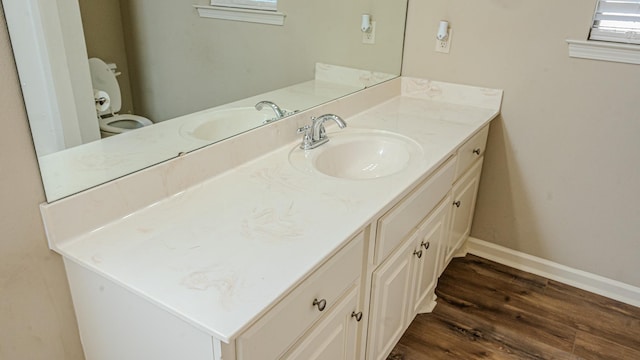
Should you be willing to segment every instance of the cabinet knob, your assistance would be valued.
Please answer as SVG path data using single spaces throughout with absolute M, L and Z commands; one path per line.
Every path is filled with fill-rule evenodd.
M 413 252 L 413 255 L 418 256 L 416 257 L 421 258 L 423 253 L 422 250 L 417 250 Z
M 319 301 L 316 297 L 313 302 L 312 306 L 317 306 L 319 311 L 324 311 L 326 307 L 326 300 L 324 299 L 320 299 Z
M 461 205 L 461 202 L 459 200 L 454 202 L 453 201 L 453 205 L 457 207 L 458 209 Z
M 425 250 L 428 250 L 430 246 L 430 242 L 426 241 L 428 242 L 423 242 L 425 241 L 421 242 L 421 246 L 424 247 Z
M 360 322 L 362 319 L 363 313 L 361 312 L 356 313 L 354 310 L 351 315 L 351 317 L 356 319 L 357 322 Z
M 481 149 L 479 148 L 477 148 L 473 150 L 473 153 L 477 155 L 480 155 L 481 151 Z

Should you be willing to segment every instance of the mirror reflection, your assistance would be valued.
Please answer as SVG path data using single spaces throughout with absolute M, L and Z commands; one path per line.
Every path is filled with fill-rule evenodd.
M 400 72 L 407 1 L 373 0 L 313 0 L 302 3 L 292 0 L 277 0 L 277 11 L 265 13 L 283 15 L 283 25 L 212 18 L 219 15 L 207 0 L 174 1 L 142 0 L 57 0 L 56 13 L 45 12 L 51 1 L 28 0 L 40 7 L 41 16 L 57 16 L 57 22 L 43 20 L 42 28 L 51 43 L 51 23 L 57 23 L 64 42 L 63 53 L 68 72 L 55 72 L 52 82 L 65 81 L 71 84 L 73 98 L 56 98 L 58 108 L 75 110 L 44 120 L 33 116 L 27 92 L 25 98 L 48 201 L 53 201 L 212 143 L 278 120 L 296 111 L 304 110 L 394 77 Z M 369 14 L 373 27 L 366 34 L 361 28 L 362 14 Z M 9 19 L 15 11 L 6 10 L 12 37 L 15 32 Z M 15 49 L 19 72 L 24 58 Z

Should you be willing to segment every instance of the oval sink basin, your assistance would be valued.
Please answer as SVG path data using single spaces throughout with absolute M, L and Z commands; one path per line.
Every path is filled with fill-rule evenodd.
M 255 128 L 268 122 L 275 120 L 275 114 L 270 108 L 266 108 L 261 111 L 256 110 L 254 107 L 241 107 L 202 113 L 201 115 L 196 118 L 188 120 L 181 126 L 180 131 L 181 135 L 188 137 L 206 141 L 218 141 L 248 130 Z
M 290 153 L 289 160 L 294 167 L 307 172 L 318 172 L 336 178 L 359 180 L 373 179 L 387 176 L 398 173 L 405 169 L 422 155 L 422 148 L 417 142 L 405 136 L 390 132 L 371 130 L 357 130 L 333 133 L 329 135 L 330 141 L 315 149 L 309 150 L 295 149 Z

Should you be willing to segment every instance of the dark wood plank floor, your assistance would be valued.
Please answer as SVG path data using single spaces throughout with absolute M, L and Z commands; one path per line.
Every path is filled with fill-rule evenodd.
M 389 356 L 387 360 L 465 359 L 625 359 L 640 360 L 640 308 L 628 305 L 528 273 L 524 272 L 477 257 L 469 255 L 463 258 L 454 259 L 441 277 L 436 290 L 438 304 L 433 313 L 418 315 Z

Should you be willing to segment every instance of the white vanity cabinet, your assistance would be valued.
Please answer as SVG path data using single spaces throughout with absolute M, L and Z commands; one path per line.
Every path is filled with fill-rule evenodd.
M 446 239 L 449 209 L 449 194 L 455 170 L 455 156 L 446 162 L 436 172 L 393 208 L 378 221 L 378 234 L 375 247 L 376 259 L 381 264 L 373 271 L 368 338 L 367 343 L 367 359 L 372 360 L 385 359 L 411 322 L 418 311 L 428 311 L 433 307 L 434 293 L 441 242 Z M 399 247 L 393 248 L 394 243 Z
M 313 359 L 353 359 L 356 347 L 356 335 L 362 304 L 358 304 L 361 276 L 363 271 L 365 235 L 362 231 L 343 248 L 270 310 L 246 331 L 240 335 L 236 341 L 236 360 L 247 360 L 279 359 L 284 357 L 290 359 L 307 359 L 306 355 L 313 354 Z M 333 357 L 339 349 L 343 349 L 339 357 Z
M 452 208 L 450 225 L 448 239 L 443 247 L 442 262 L 439 271 L 440 274 L 453 257 L 455 253 L 462 245 L 469 235 L 471 228 L 479 184 L 489 126 L 487 125 L 458 149 L 458 162 L 456 166 L 456 179 L 453 186 L 451 208 Z
M 454 157 L 445 162 L 435 173 L 380 219 L 378 223 L 375 251 L 375 264 L 379 266 L 373 270 L 369 326 L 367 342 L 367 360 L 382 360 L 386 358 L 417 313 L 430 312 L 435 305 L 435 289 L 438 277 L 469 235 L 478 187 L 488 129 L 487 125 L 461 146 Z

